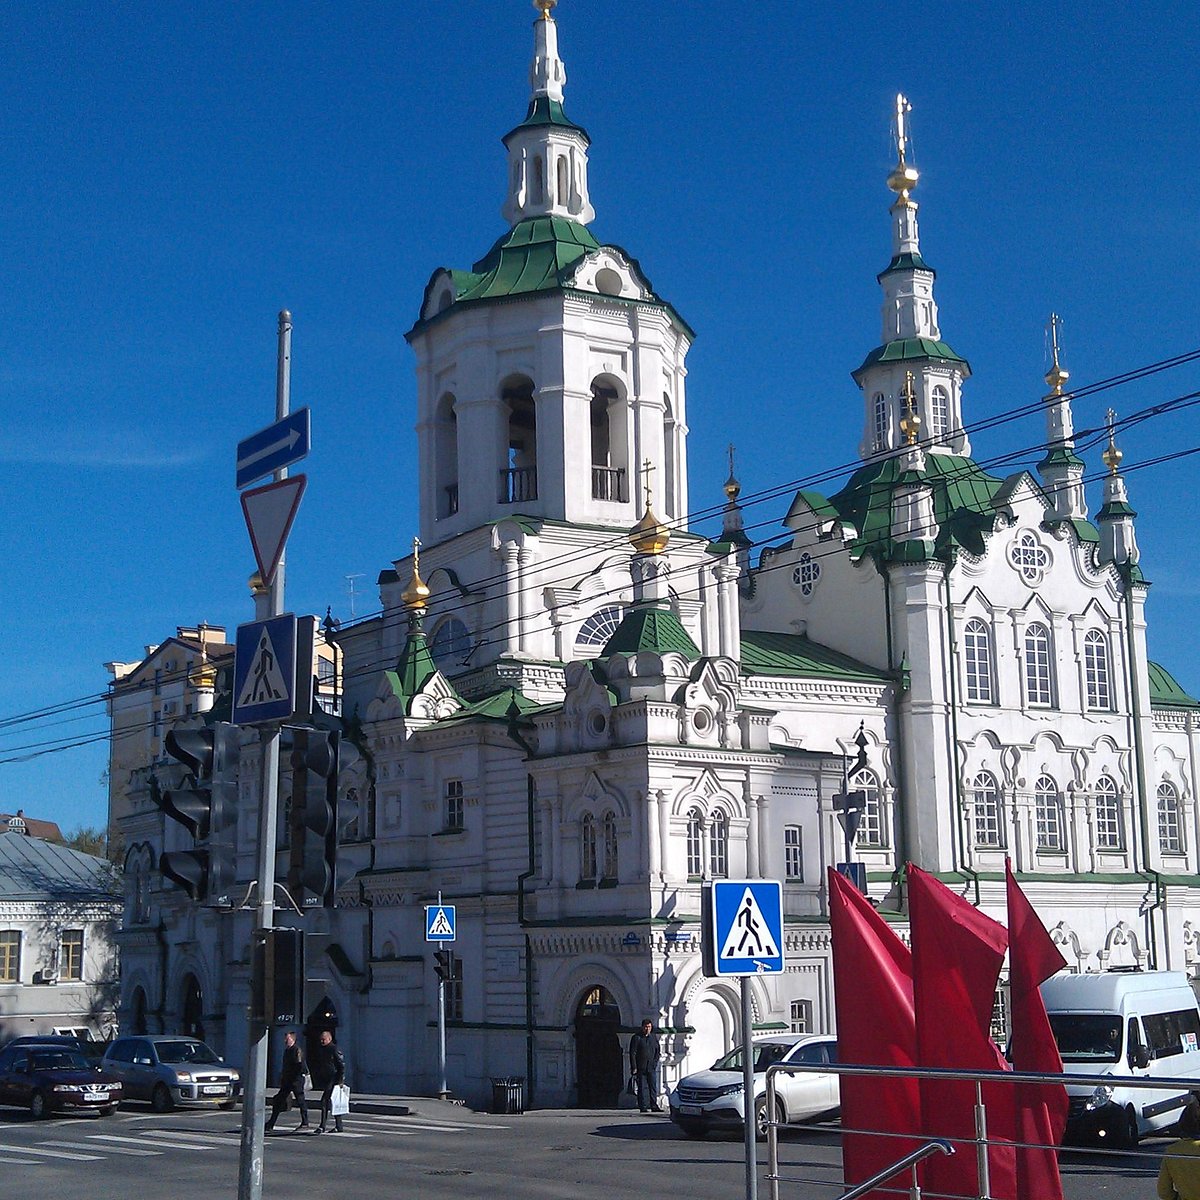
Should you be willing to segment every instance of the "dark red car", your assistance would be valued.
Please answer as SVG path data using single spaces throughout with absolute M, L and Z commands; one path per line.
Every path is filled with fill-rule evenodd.
M 98 1067 L 75 1048 L 50 1044 L 8 1045 L 0 1054 L 0 1104 L 25 1107 L 34 1119 L 40 1119 L 55 1111 L 93 1111 L 100 1115 L 110 1115 L 122 1098 L 122 1082 L 109 1072 Z

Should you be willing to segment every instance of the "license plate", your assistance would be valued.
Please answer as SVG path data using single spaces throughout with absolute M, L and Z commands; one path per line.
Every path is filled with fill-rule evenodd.
M 202 1093 L 206 1095 L 225 1094 L 228 1090 L 225 1085 L 207 1085 L 202 1088 Z
M 686 1116 L 694 1116 L 701 1115 L 703 1110 L 700 1106 L 692 1105 L 680 1105 L 679 1110 L 680 1114 Z
M 84 1098 L 89 1101 L 106 1101 L 108 1098 L 108 1093 L 104 1091 L 89 1091 L 85 1093 Z

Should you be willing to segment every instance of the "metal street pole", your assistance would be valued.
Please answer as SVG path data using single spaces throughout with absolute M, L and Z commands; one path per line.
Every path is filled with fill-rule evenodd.
M 739 980 L 740 986 L 743 1058 L 743 1100 L 745 1163 L 745 1190 L 746 1200 L 756 1200 L 757 1195 L 756 1130 L 756 1120 L 754 1086 L 754 1066 L 752 1041 L 750 986 L 750 977 L 743 975 Z
M 439 1077 L 440 1083 L 438 1095 L 440 1099 L 446 1100 L 449 1095 L 446 1073 L 446 1048 L 445 993 L 446 981 L 439 972 L 438 983 L 438 1025 L 439 1047 Z M 442 894 L 439 888 L 438 895 L 438 905 L 440 910 L 442 905 Z
M 243 1116 L 239 1163 L 238 1200 L 261 1200 L 263 1183 L 265 1104 L 269 1025 L 269 1013 L 261 1014 L 263 1021 L 258 1021 L 250 1006 L 247 1069 L 243 1089 Z M 261 728 L 262 769 L 257 878 L 260 886 L 255 928 L 266 929 L 273 927 L 280 740 L 280 726 L 275 723 Z M 286 309 L 279 314 L 276 404 L 276 420 L 289 416 L 291 315 Z M 284 560 L 282 554 L 269 589 L 269 617 L 280 616 L 284 610 Z M 251 955 L 251 994 L 255 994 L 264 982 L 254 977 L 258 967 Z M 276 470 L 272 478 L 277 482 L 287 478 L 287 468 Z

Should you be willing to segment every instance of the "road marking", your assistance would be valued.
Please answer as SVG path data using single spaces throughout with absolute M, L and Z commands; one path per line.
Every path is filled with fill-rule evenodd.
M 167 1141 L 163 1136 L 154 1136 L 153 1144 L 165 1146 L 173 1148 L 197 1151 L 207 1151 L 215 1148 L 209 1145 L 200 1145 L 184 1142 Z M 101 1134 L 103 1135 L 89 1135 L 91 1139 L 110 1142 L 130 1143 L 137 1146 L 144 1146 L 146 1143 L 144 1138 L 133 1138 Z
M 3 1146 L 4 1151 L 19 1149 L 21 1153 L 31 1153 L 43 1155 L 48 1157 L 79 1161 L 100 1161 L 100 1157 L 96 1155 L 84 1154 L 47 1149 L 43 1150 L 33 1146 L 25 1146 L 17 1147 Z M 5 1161 L 12 1161 L 6 1158 Z
M 471 1122 L 462 1122 L 451 1125 L 429 1123 L 423 1119 L 400 1115 L 365 1113 L 351 1115 L 351 1119 L 358 1121 L 365 1121 L 393 1123 L 398 1127 L 444 1130 L 478 1129 L 501 1130 L 510 1128 L 510 1126 L 502 1124 Z
M 159 1130 L 147 1130 L 143 1136 L 153 1138 L 156 1142 L 162 1138 L 178 1138 L 197 1141 L 210 1145 L 229 1145 L 228 1141 L 220 1140 L 238 1136 L 234 1131 L 214 1131 L 202 1133 L 197 1133 L 173 1129 L 163 1129 Z
M 403 1125 L 386 1125 L 382 1128 L 399 1130 L 403 1129 L 417 1131 L 458 1133 L 467 1127 L 461 1126 L 451 1126 L 421 1123 L 416 1123 L 405 1121 Z M 366 1123 L 365 1118 L 355 1118 L 355 1123 Z M 501 1128 L 488 1126 L 485 1128 Z
M 136 1149 L 125 1147 L 112 1146 L 104 1148 L 112 1153 L 122 1154 L 132 1156 L 152 1156 L 159 1155 L 161 1151 Z M 56 1140 L 39 1143 L 43 1145 L 84 1150 L 97 1149 L 87 1143 Z M 86 1135 L 93 1138 L 103 1138 L 107 1135 Z

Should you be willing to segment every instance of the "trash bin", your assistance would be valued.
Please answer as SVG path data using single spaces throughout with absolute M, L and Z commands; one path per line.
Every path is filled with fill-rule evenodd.
M 501 1078 L 491 1078 L 492 1096 L 491 1113 L 499 1115 L 518 1115 L 524 1112 L 523 1088 L 524 1090 L 525 1077 L 503 1077 Z

